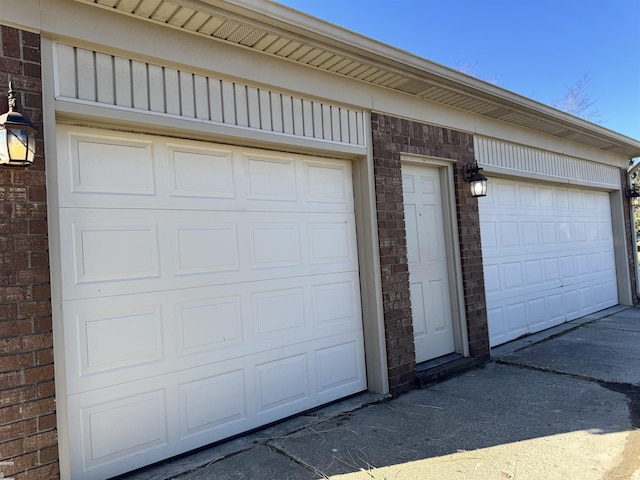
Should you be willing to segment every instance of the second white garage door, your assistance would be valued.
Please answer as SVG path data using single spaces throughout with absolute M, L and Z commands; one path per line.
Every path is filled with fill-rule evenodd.
M 61 460 L 70 466 L 72 479 L 106 478 L 248 430 L 366 389 L 360 296 L 350 162 L 134 134 L 58 126 L 58 179 L 63 343 L 59 338 L 56 349 L 65 356 L 65 391 L 58 392 L 62 421 Z
M 479 201 L 485 283 L 491 346 L 496 346 L 528 333 L 536 332 L 617 304 L 617 293 L 610 206 L 608 193 L 589 189 L 569 188 L 501 179 L 491 179 L 491 192 Z

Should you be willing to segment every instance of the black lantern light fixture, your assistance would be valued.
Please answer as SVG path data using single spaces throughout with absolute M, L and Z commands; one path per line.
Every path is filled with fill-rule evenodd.
M 637 190 L 635 185 L 631 187 L 627 187 L 625 194 L 626 196 L 629 200 L 631 207 L 639 207 L 640 205 L 640 192 Z
M 474 197 L 481 197 L 486 196 L 487 190 L 487 178 L 481 173 L 483 169 L 479 167 L 476 160 L 475 164 L 467 163 L 464 170 L 463 175 L 464 180 L 470 184 L 471 195 Z
M 9 111 L 0 116 L 0 165 L 21 166 L 27 166 L 33 163 L 35 155 L 35 133 L 38 131 L 31 121 L 19 112 L 15 110 L 16 106 L 15 94 L 11 83 L 9 83 L 8 100 Z

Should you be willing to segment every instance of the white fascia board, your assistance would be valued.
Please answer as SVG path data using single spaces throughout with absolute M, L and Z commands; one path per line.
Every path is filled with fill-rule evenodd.
M 37 33 L 41 32 L 41 27 L 40 0 L 21 0 L 17 1 L 13 1 L 3 1 L 0 7 L 2 16 L 0 22 L 5 25 Z
M 306 39 L 324 46 L 333 46 L 339 52 L 363 59 L 373 64 L 389 68 L 399 73 L 421 79 L 426 79 L 468 95 L 501 105 L 511 105 L 516 110 L 522 111 L 554 124 L 578 130 L 585 134 L 599 137 L 604 136 L 614 142 L 625 144 L 640 151 L 640 141 L 621 134 L 495 85 L 410 53 L 340 27 L 269 0 L 253 0 L 250 10 L 246 8 L 246 3 L 238 0 L 227 0 L 223 2 L 219 0 L 181 0 L 193 7 L 204 3 L 217 6 L 219 10 L 229 9 L 229 4 L 246 15 L 259 14 L 269 18 L 269 24 L 279 27 L 285 31 L 302 34 Z
M 143 61 L 178 68 L 188 67 L 190 72 L 206 74 L 214 72 L 220 77 L 256 86 L 267 85 L 280 91 L 300 94 L 363 108 L 371 108 L 374 86 L 274 56 L 260 53 L 244 47 L 208 37 L 188 33 L 178 29 L 142 21 L 134 17 L 80 3 L 61 0 L 42 0 L 45 6 L 43 25 L 47 35 L 63 43 Z
M 466 95 L 519 110 L 548 122 L 623 145 L 640 155 L 640 141 L 630 138 L 555 109 L 497 86 L 380 42 L 337 26 L 269 0 L 253 0 L 249 8 L 244 0 L 173 0 L 177 3 L 205 11 L 222 12 L 256 25 L 278 30 L 291 37 L 299 36 L 305 41 L 404 75 L 440 84 Z M 30 30 L 42 32 L 58 39 L 73 38 L 78 45 L 110 45 L 128 52 L 134 45 L 143 54 L 183 63 L 185 50 L 179 46 L 186 39 L 177 27 L 163 26 L 155 33 L 161 41 L 155 43 L 152 36 L 137 33 L 148 30 L 142 25 L 151 23 L 133 17 L 82 3 L 65 0 L 21 0 L 3 5 L 3 22 Z M 207 51 L 212 49 L 212 40 L 216 45 L 215 50 L 226 42 L 200 36 L 202 42 L 196 42 L 197 35 L 188 34 L 190 38 L 189 53 L 197 43 L 207 44 L 194 50 Z M 235 64 L 237 51 L 250 48 L 234 47 L 233 60 L 224 63 Z M 155 47 L 155 55 L 142 51 L 145 47 Z M 235 72 L 242 78 L 249 78 L 253 65 L 247 69 L 248 76 Z M 317 75 L 322 70 L 302 67 Z M 177 42 L 168 42 L 166 37 L 175 37 Z M 262 55 L 268 60 L 273 60 L 272 56 Z M 101 21 L 94 21 L 98 15 Z
M 418 99 L 414 96 L 303 65 L 208 37 L 187 33 L 179 29 L 142 21 L 135 17 L 81 3 L 64 0 L 42 0 L 42 28 L 48 35 L 72 45 L 82 46 L 107 53 L 122 54 L 130 58 L 178 67 L 188 66 L 191 71 L 204 73 L 213 72 L 233 80 L 238 80 L 258 86 L 267 85 L 282 91 L 322 99 L 454 129 L 501 139 L 581 158 L 619 166 L 621 161 L 628 162 L 622 156 L 584 145 L 437 103 Z M 384 50 L 396 50 L 383 44 L 361 37 L 362 42 L 369 42 Z M 400 53 L 428 65 L 432 63 L 405 52 Z M 336 26 L 332 28 L 356 38 L 360 37 Z M 471 77 L 454 72 L 471 82 L 484 83 Z M 274 2 L 256 2 L 258 6 L 268 4 L 268 8 L 283 10 L 269 5 Z M 312 24 L 325 22 L 309 17 Z M 291 10 L 293 16 L 308 17 Z

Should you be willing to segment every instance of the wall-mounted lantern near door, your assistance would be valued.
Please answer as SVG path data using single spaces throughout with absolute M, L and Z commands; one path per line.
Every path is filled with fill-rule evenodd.
M 475 164 L 467 163 L 464 170 L 463 175 L 464 180 L 470 184 L 471 195 L 474 197 L 481 197 L 486 196 L 487 190 L 487 178 L 481 173 L 483 169 L 479 167 L 476 160 Z
M 625 192 L 626 197 L 628 198 L 630 203 L 631 207 L 636 207 L 640 206 L 640 193 L 636 188 L 636 186 L 631 186 L 633 187 L 628 187 Z
M 19 112 L 15 110 L 16 106 L 15 94 L 11 83 L 9 83 L 8 100 L 9 111 L 0 116 L 0 165 L 21 166 L 27 166 L 33 163 L 35 155 L 35 133 L 38 131 L 31 121 Z

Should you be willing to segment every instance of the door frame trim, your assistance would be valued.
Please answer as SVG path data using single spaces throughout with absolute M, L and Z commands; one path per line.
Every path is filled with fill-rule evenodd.
M 468 332 L 463 289 L 461 260 L 457 218 L 455 206 L 456 204 L 454 182 L 454 166 L 456 161 L 451 159 L 401 153 L 401 169 L 403 164 L 410 164 L 437 168 L 439 173 L 441 192 L 443 224 L 445 238 L 446 260 L 448 272 L 452 322 L 455 352 L 465 357 L 469 357 L 469 349 Z

